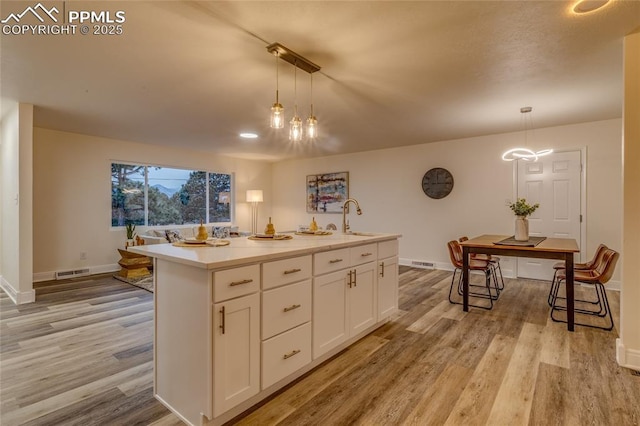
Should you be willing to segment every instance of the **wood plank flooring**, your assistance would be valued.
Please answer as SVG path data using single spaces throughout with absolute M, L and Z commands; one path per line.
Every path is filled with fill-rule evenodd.
M 506 289 L 491 311 L 476 309 L 464 314 L 460 306 L 447 302 L 451 272 L 400 267 L 400 309 L 393 320 L 229 424 L 252 425 L 640 425 L 640 376 L 618 366 L 615 360 L 616 329 L 609 332 L 578 326 L 573 334 L 566 331 L 566 325 L 549 321 L 547 301 L 548 283 L 530 280 L 506 280 Z M 16 306 L 0 291 L 0 424 L 5 425 L 180 425 L 184 424 L 152 397 L 152 358 L 153 314 L 152 294 L 106 276 L 36 284 L 36 303 Z M 619 293 L 609 292 L 616 325 L 619 321 Z

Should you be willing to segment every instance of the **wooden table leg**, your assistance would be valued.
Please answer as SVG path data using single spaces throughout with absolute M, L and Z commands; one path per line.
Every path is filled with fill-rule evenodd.
M 463 287 L 463 311 L 468 312 L 469 310 L 469 248 L 464 246 L 463 247 L 463 265 L 462 269 Z
M 566 287 L 566 296 L 567 318 L 567 327 L 569 331 L 574 331 L 574 253 L 567 253 L 565 256 L 565 269 L 566 277 L 565 281 Z

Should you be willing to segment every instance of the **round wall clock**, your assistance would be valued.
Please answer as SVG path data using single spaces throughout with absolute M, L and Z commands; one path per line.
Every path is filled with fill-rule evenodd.
M 454 180 L 452 174 L 447 170 L 443 168 L 433 168 L 426 172 L 422 179 L 422 189 L 427 196 L 434 199 L 440 199 L 445 197 L 452 191 L 454 184 Z

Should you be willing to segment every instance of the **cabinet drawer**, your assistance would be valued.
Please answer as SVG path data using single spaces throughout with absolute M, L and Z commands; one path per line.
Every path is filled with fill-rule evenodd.
M 214 288 L 214 302 L 218 302 L 229 299 L 257 292 L 260 288 L 260 266 L 258 264 L 220 271 L 213 272 Z
M 352 266 L 353 266 L 377 260 L 377 243 L 373 243 L 360 246 L 352 247 L 350 250 L 350 261 Z
M 262 338 L 267 339 L 286 330 L 291 329 L 303 323 L 311 320 L 311 279 L 298 283 L 292 284 L 272 290 L 264 291 L 262 295 Z
M 398 240 L 396 239 L 394 240 L 386 241 L 378 243 L 378 258 L 381 259 L 397 256 L 399 251 L 399 247 Z
M 311 326 L 309 322 L 298 327 L 263 342 L 262 343 L 262 389 L 265 389 L 280 380 L 311 362 Z
M 263 270 L 262 283 L 263 289 L 267 289 L 276 287 L 310 278 L 312 271 L 312 256 L 305 256 L 264 263 Z
M 314 254 L 314 275 L 319 275 L 350 267 L 350 252 L 348 247 L 343 249 L 333 250 Z

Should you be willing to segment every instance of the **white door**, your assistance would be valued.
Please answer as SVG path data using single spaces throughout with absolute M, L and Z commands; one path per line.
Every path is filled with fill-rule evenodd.
M 540 236 L 562 238 L 574 238 L 581 247 L 581 152 L 577 151 L 571 151 L 550 154 L 539 158 L 537 162 L 517 161 L 517 198 L 525 198 L 529 204 L 539 203 L 540 207 L 529 217 L 529 235 L 534 236 Z M 556 261 L 543 259 L 523 258 L 518 258 L 517 265 L 517 277 L 547 280 L 551 280 L 554 272 L 552 266 Z

